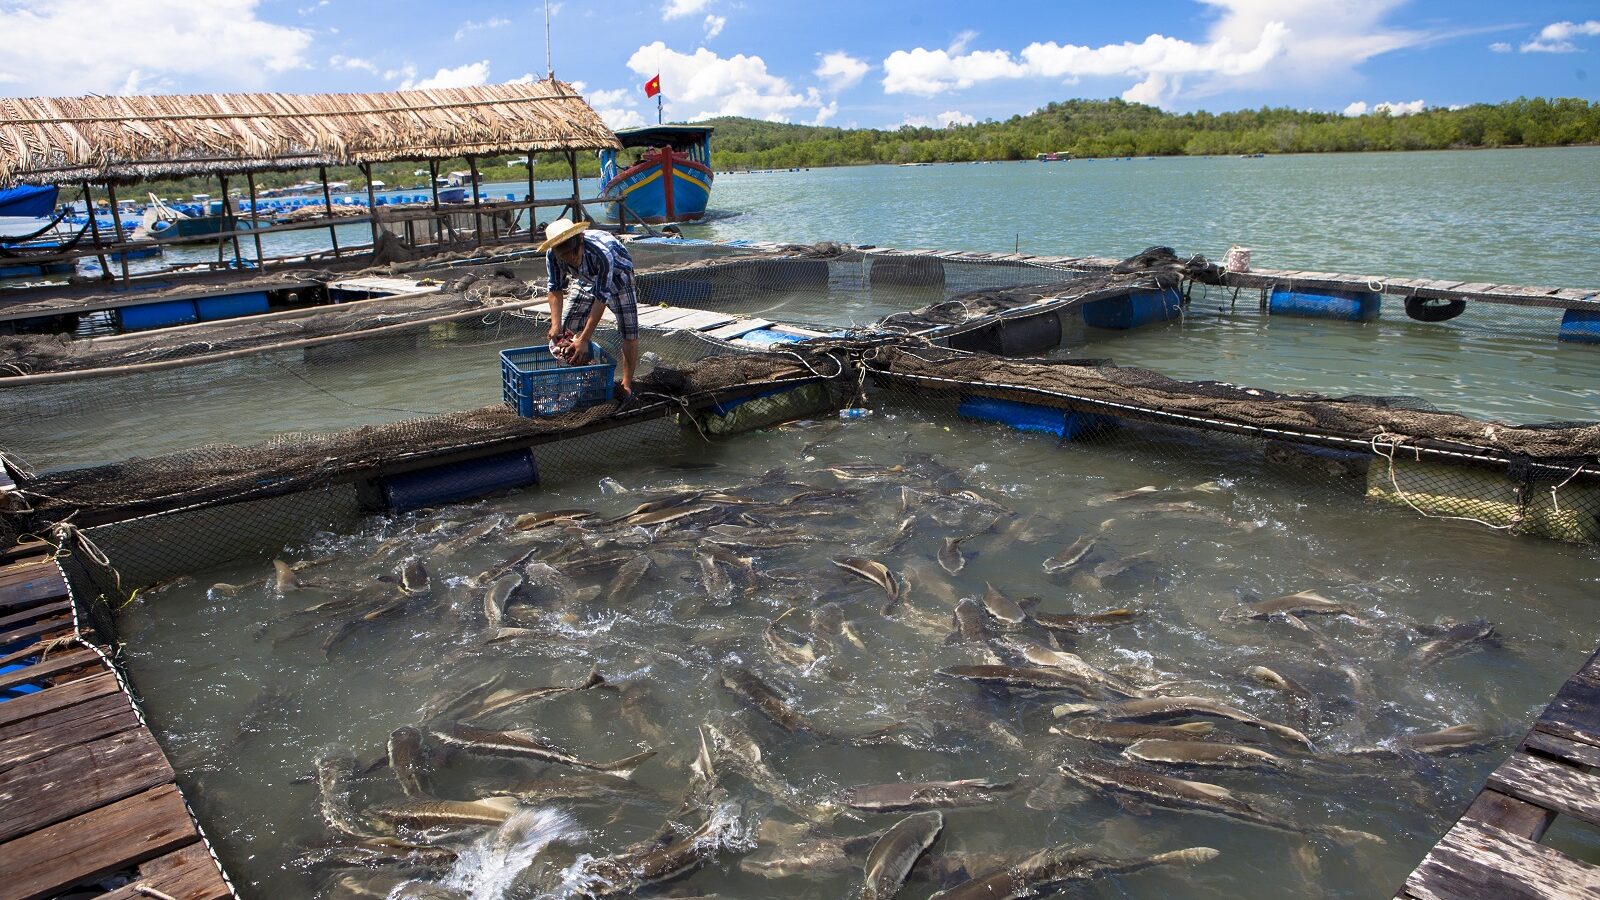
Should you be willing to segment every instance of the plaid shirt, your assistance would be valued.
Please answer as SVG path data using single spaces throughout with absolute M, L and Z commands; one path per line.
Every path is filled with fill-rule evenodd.
M 582 244 L 582 257 L 575 271 L 559 261 L 554 249 L 547 251 L 548 291 L 566 291 L 570 280 L 573 276 L 589 285 L 595 298 L 615 309 L 625 300 L 632 300 L 632 286 L 633 264 L 630 254 L 622 242 L 608 232 L 590 229 L 580 233 L 578 238 Z

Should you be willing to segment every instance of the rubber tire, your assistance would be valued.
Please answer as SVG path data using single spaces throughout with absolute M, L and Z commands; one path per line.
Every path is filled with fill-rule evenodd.
M 1434 323 L 1448 321 L 1463 313 L 1467 304 L 1465 300 L 1459 298 L 1438 303 L 1430 299 L 1412 296 L 1405 300 L 1405 308 L 1407 316 L 1417 321 Z

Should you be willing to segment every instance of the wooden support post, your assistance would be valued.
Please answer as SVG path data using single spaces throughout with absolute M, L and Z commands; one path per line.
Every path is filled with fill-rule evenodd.
M 85 181 L 83 185 L 84 198 L 88 215 L 92 238 L 93 239 L 102 271 L 102 280 L 110 280 L 114 279 L 102 247 L 96 212 L 89 183 Z
M 534 169 L 535 163 L 535 151 L 529 150 L 527 156 L 528 193 L 527 198 L 529 204 L 528 211 L 529 220 L 528 225 L 530 243 L 538 243 L 537 222 L 536 194 Z
M 325 214 L 329 220 L 329 229 L 334 255 L 337 260 L 340 256 L 340 249 L 336 223 L 333 218 L 331 196 L 331 192 L 327 176 L 326 167 L 322 165 L 319 169 L 319 175 L 322 185 L 325 204 Z
M 469 154 L 466 158 L 469 165 L 474 219 L 474 235 L 476 246 L 481 248 L 483 244 L 481 233 L 482 229 L 480 187 L 476 157 Z
M 242 268 L 242 253 L 238 237 L 236 216 L 233 211 L 228 189 L 228 179 L 226 175 L 219 175 L 222 195 L 222 213 L 225 230 L 231 232 L 231 242 L 234 250 L 236 267 Z M 219 243 L 219 262 L 221 261 L 222 251 L 222 245 Z M 233 224 L 227 224 L 230 218 L 234 219 Z
M 568 159 L 572 186 L 572 208 L 574 221 L 588 218 L 587 214 L 582 205 L 576 158 L 576 151 L 568 150 L 566 154 Z
M 440 205 L 438 193 L 438 161 L 430 160 L 429 164 L 430 186 L 432 206 L 434 213 L 432 229 L 434 233 L 434 245 L 442 245 L 444 240 L 444 230 L 440 214 Z
M 116 237 L 112 244 L 121 244 L 124 240 L 117 197 L 114 190 L 114 186 L 109 180 L 106 185 L 108 192 L 108 197 L 111 208 Z M 125 249 L 120 252 L 119 260 L 123 283 L 125 289 L 129 284 L 128 256 Z
M 375 197 L 372 181 L 372 173 L 370 164 L 363 163 L 360 168 L 366 179 L 366 191 L 368 200 L 369 222 L 371 228 L 373 251 L 377 250 L 379 227 L 377 220 Z
M 247 172 L 247 183 L 250 201 L 251 229 L 255 247 L 257 268 L 261 272 L 265 272 L 265 263 L 261 238 L 259 231 L 258 198 L 253 173 Z

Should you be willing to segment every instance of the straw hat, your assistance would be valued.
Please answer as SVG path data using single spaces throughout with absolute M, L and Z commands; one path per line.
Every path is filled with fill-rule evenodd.
M 566 219 L 558 219 L 547 226 L 545 231 L 546 239 L 539 245 L 538 250 L 542 252 L 550 250 L 565 242 L 588 228 L 589 222 L 576 222 Z

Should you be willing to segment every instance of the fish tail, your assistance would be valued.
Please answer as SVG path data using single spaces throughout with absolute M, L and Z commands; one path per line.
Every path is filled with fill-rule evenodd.
M 618 771 L 630 771 L 656 755 L 657 751 L 652 749 L 614 762 L 594 766 L 597 771 L 609 772 Z
M 607 681 L 600 673 L 598 664 L 595 664 L 586 679 L 578 687 L 579 690 L 592 688 L 608 684 Z

